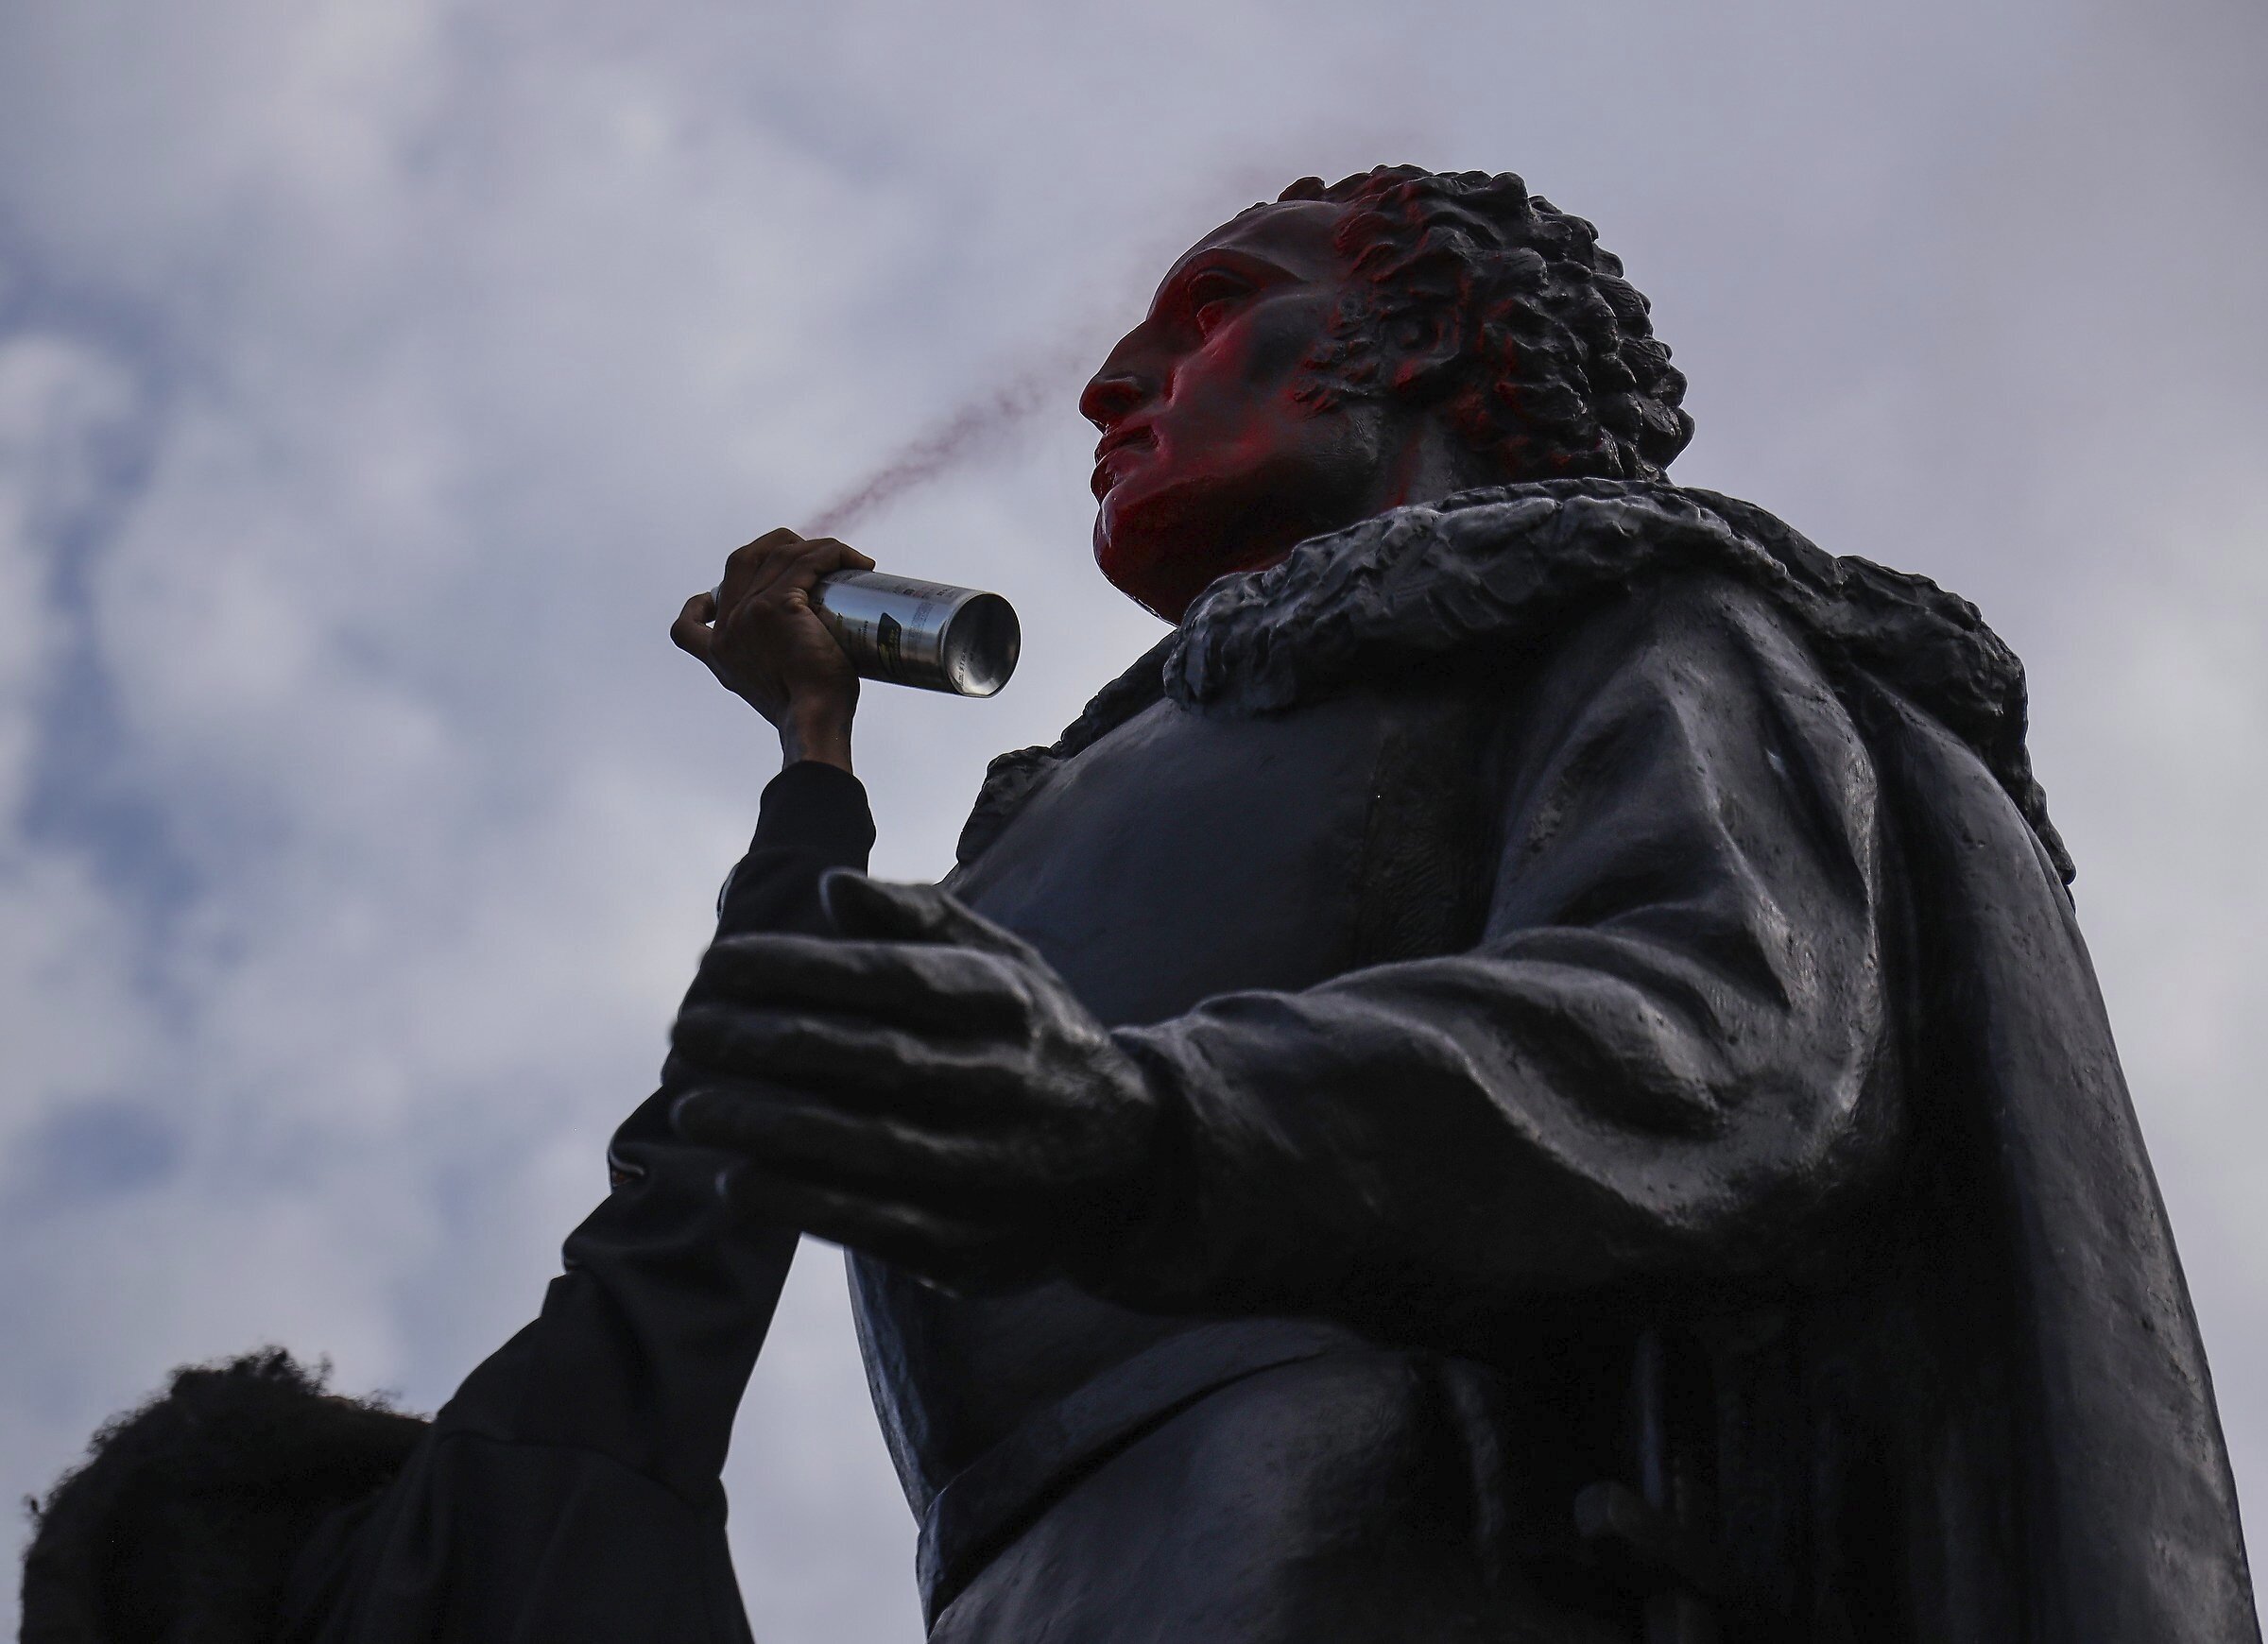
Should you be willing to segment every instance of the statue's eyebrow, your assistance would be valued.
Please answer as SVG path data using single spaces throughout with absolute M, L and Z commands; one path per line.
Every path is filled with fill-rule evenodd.
M 1161 300 L 1181 299 L 1194 281 L 1207 273 L 1221 271 L 1236 275 L 1260 287 L 1289 282 L 1300 278 L 1296 272 L 1265 257 L 1228 247 L 1212 248 L 1193 256 L 1170 273 L 1159 293 Z
M 1265 283 L 1296 278 L 1294 271 L 1266 257 L 1228 247 L 1211 248 L 1192 259 L 1174 274 L 1175 283 L 1180 283 L 1207 271 L 1224 270 Z

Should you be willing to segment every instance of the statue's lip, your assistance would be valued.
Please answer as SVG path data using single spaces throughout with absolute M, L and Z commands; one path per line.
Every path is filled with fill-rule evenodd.
M 1095 458 L 1098 464 L 1115 452 L 1134 444 L 1156 445 L 1156 436 L 1153 428 L 1147 422 L 1136 424 L 1124 424 L 1106 435 L 1098 443 L 1095 450 Z
M 1116 428 L 1098 442 L 1090 488 L 1099 501 L 1121 475 L 1116 471 L 1122 454 L 1133 450 L 1155 450 L 1158 442 L 1153 429 L 1146 424 Z

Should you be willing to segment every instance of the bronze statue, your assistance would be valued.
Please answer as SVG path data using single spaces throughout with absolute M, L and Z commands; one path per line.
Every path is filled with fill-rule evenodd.
M 866 880 L 872 824 L 850 763 L 857 683 L 807 605 L 813 581 L 865 557 L 782 531 L 743 547 L 674 632 L 779 728 L 785 761 L 679 1020 L 662 1086 L 616 1138 L 614 1192 L 575 1236 L 541 1317 L 468 1380 L 384 1488 L 326 1514 L 272 1579 L 293 1639 L 741 1638 L 715 1481 L 732 1412 L 799 1229 L 846 1244 L 875 1403 L 921 1529 L 919 1583 L 936 1644 L 1441 1640 L 2257 1640 L 2249 1576 L 2202 1349 L 2065 886 L 2072 872 L 2025 759 L 2021 667 L 1968 605 L 1922 579 L 1824 553 L 1761 508 L 1662 477 L 1690 435 L 1679 377 L 1615 258 L 1517 179 L 1397 168 L 1294 187 L 1199 241 L 1091 383 L 1100 569 L 1176 630 L 1101 694 L 1056 744 L 996 760 L 941 887 Z M 61 1533 L 26 1588 L 84 1581 Z

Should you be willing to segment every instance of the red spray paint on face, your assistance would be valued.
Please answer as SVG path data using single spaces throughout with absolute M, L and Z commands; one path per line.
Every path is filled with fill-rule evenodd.
M 1272 565 L 1299 541 L 1404 501 L 1390 409 L 1379 400 L 1317 396 L 1312 364 L 1353 270 L 1350 253 L 1340 243 L 1341 207 L 1296 200 L 1257 208 L 1198 243 L 1165 278 L 1143 321 L 1119 343 L 1081 396 L 1081 411 L 1102 430 L 1091 484 L 1098 505 L 1093 551 L 1106 578 L 1159 616 L 1172 622 L 1218 576 Z M 1035 368 L 962 407 L 822 507 L 807 526 L 812 535 L 834 534 L 992 444 L 1053 398 L 1057 368 Z
M 1080 408 L 1103 432 L 1092 483 L 1099 504 L 1094 547 L 1098 565 L 1113 584 L 1167 621 L 1177 621 L 1198 593 L 1222 574 L 1271 565 L 1305 537 L 1360 519 L 1390 501 L 1388 411 L 1377 402 L 1322 405 L 1312 393 L 1310 365 L 1352 270 L 1336 239 L 1341 208 L 1320 202 L 1290 202 L 1252 211 L 1199 243 L 1167 274 L 1143 322 L 1123 339 L 1087 387 Z

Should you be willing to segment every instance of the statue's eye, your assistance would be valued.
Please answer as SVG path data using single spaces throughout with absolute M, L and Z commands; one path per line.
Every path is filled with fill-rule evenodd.
M 1189 286 L 1189 300 L 1192 315 L 1200 334 L 1209 334 L 1228 317 L 1243 300 L 1250 295 L 1251 287 L 1246 281 L 1224 270 L 1211 270 L 1199 275 Z

